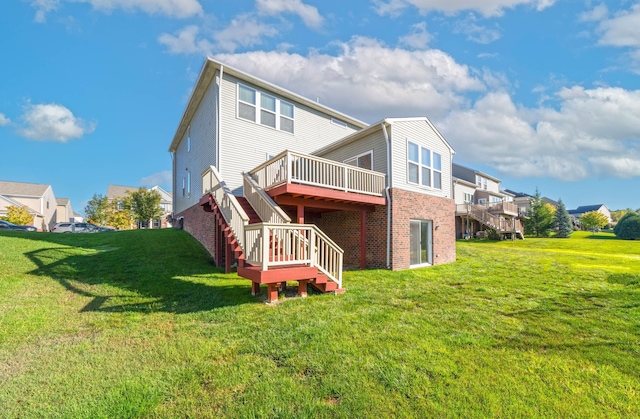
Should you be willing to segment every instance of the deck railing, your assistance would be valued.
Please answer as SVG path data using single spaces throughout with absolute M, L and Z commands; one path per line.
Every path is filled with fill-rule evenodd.
M 286 150 L 249 172 L 261 188 L 266 190 L 287 183 L 294 183 L 321 187 L 345 191 L 378 196 L 383 196 L 385 185 L 385 174 L 352 166 L 315 156 L 294 152 Z
M 202 175 L 202 195 L 211 193 L 223 216 L 227 224 L 236 238 L 240 247 L 244 250 L 245 227 L 249 222 L 249 217 L 226 185 L 221 176 L 214 166 L 210 166 Z
M 482 205 L 466 203 L 467 204 L 460 204 L 456 205 L 456 214 L 467 214 L 489 227 L 501 232 L 512 232 L 510 231 L 523 232 L 521 221 L 514 218 L 507 218 L 495 215 L 490 213 L 485 206 Z
M 517 205 L 511 202 L 500 202 L 496 203 L 490 203 L 486 204 L 487 209 L 491 212 L 502 214 L 517 215 L 518 211 Z
M 254 209 L 262 221 L 268 223 L 274 223 L 287 224 L 291 222 L 290 218 L 256 182 L 248 173 L 243 173 L 243 188 L 244 196 Z
M 247 245 L 245 251 L 246 261 L 251 264 L 259 265 L 265 271 L 272 267 L 303 264 L 315 267 L 342 288 L 342 276 L 343 250 L 313 224 L 280 224 L 261 223 L 245 226 L 245 241 Z

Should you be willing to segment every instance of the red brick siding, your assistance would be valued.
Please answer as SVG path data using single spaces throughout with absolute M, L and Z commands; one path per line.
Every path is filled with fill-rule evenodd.
M 393 270 L 409 269 L 410 265 L 410 219 L 433 220 L 433 264 L 435 265 L 453 262 L 456 260 L 455 223 L 455 205 L 452 199 L 438 197 L 392 188 L 390 192 L 392 209 L 392 243 L 391 262 Z
M 215 229 L 216 223 L 214 213 L 204 211 L 203 207 L 197 204 L 176 215 L 176 222 L 174 223 L 174 227 L 179 227 L 178 217 L 184 217 L 182 225 L 184 230 L 186 231 L 199 241 L 215 259 Z M 215 264 L 219 265 L 218 260 Z
M 312 221 L 344 250 L 344 265 L 350 267 L 360 267 L 360 221 L 361 213 L 353 211 L 335 211 L 337 212 L 324 213 L 320 218 L 316 217 Z M 366 268 L 386 268 L 386 242 L 387 220 L 387 206 L 377 206 L 374 212 L 366 213 Z

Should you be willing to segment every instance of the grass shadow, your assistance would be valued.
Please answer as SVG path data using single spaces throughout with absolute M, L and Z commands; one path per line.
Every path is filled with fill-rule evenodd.
M 213 261 L 204 248 L 188 234 L 182 231 L 168 229 L 89 234 L 84 235 L 74 234 L 66 235 L 53 233 L 24 236 L 31 240 L 41 240 L 55 244 L 24 253 L 37 266 L 29 274 L 49 277 L 57 281 L 69 291 L 93 299 L 80 311 L 125 312 L 156 312 L 189 313 L 210 310 L 226 306 L 231 306 L 257 302 L 256 297 L 251 296 L 249 284 L 235 284 L 239 279 L 213 266 Z

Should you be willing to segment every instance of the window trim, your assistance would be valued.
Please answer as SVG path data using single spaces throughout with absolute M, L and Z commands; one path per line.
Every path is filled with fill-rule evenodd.
M 265 127 L 293 135 L 295 132 L 295 121 L 296 107 L 294 103 L 282 99 L 276 95 L 269 92 L 264 92 L 260 90 L 243 83 L 238 82 L 236 85 L 236 118 L 256 124 Z M 255 119 L 253 120 L 240 116 L 240 104 L 242 104 L 253 107 L 255 112 Z M 240 98 L 240 88 L 245 88 L 253 91 L 255 95 L 255 103 L 246 102 Z M 275 99 L 275 110 L 273 111 L 262 106 L 262 95 Z M 275 127 L 262 122 L 262 112 L 264 111 L 274 115 L 275 121 Z M 283 118 L 292 122 L 292 131 L 282 129 L 281 119 Z M 281 108 L 283 103 L 291 106 L 292 113 L 292 117 L 283 114 Z
M 366 155 L 370 155 L 371 157 L 371 169 L 364 169 L 367 170 L 373 170 L 374 163 L 374 159 L 373 149 L 367 151 L 343 160 L 343 164 L 345 164 L 352 165 L 348 162 L 355 160 L 356 164 L 351 166 L 362 168 L 357 164 L 360 157 L 362 157 Z
M 187 131 L 187 152 L 190 152 L 191 150 L 191 137 L 190 130 L 190 126 L 189 124 Z
M 408 139 L 406 141 L 406 156 L 407 166 L 406 164 L 407 175 L 406 182 L 409 184 L 428 189 L 433 190 L 443 191 L 442 182 L 442 154 Z M 418 178 L 417 182 L 411 181 L 409 176 L 410 170 L 410 165 L 418 165 Z M 409 153 L 411 144 L 412 144 L 418 147 L 418 162 L 410 160 Z M 422 160 L 423 150 L 427 150 L 429 153 L 429 165 L 423 164 Z M 427 186 L 423 182 L 423 169 L 429 169 L 429 183 Z M 440 169 L 436 169 L 434 166 L 434 155 L 436 154 L 440 156 Z M 435 177 L 434 174 L 437 171 L 440 175 L 440 186 L 438 187 L 434 186 Z
M 339 126 L 343 128 L 348 128 L 348 124 L 347 123 L 332 117 L 330 121 L 333 124 Z

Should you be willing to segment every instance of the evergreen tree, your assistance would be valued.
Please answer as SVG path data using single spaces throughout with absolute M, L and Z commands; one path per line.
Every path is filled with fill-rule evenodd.
M 548 204 L 541 198 L 539 190 L 536 187 L 536 193 L 531 199 L 531 207 L 529 217 L 523 220 L 526 234 L 538 237 L 547 237 L 554 223 L 554 207 Z
M 561 199 L 559 199 L 557 208 L 555 213 L 554 226 L 557 230 L 556 237 L 563 238 L 568 238 L 573 232 L 573 225 L 570 216 L 567 211 L 565 206 Z

